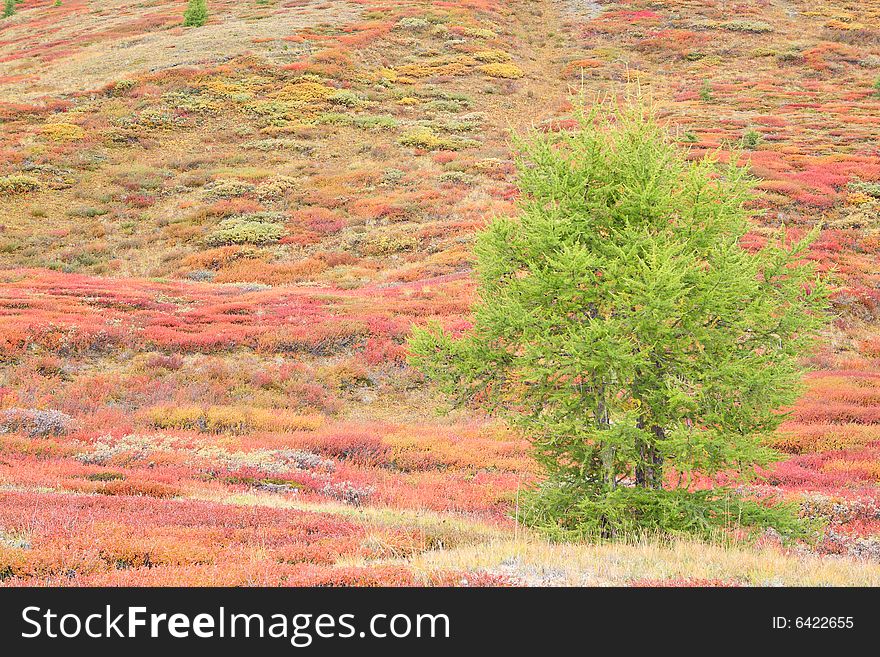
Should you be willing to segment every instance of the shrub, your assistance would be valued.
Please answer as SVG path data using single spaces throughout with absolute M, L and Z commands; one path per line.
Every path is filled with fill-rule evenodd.
M 348 90 L 340 90 L 328 97 L 329 103 L 336 105 L 341 105 L 347 107 L 357 107 L 364 103 L 356 94 Z
M 474 178 L 470 175 L 466 173 L 458 171 L 448 171 L 441 174 L 437 179 L 442 183 L 461 185 L 470 185 L 474 184 Z
M 490 77 L 512 79 L 517 79 L 523 77 L 524 73 L 518 66 L 508 63 L 491 63 L 479 67 L 478 69 Z
M 311 104 L 324 102 L 336 95 L 337 91 L 331 87 L 321 83 L 307 80 L 305 81 L 299 81 L 285 86 L 278 93 L 278 97 L 284 101 L 300 104 Z
M 278 176 L 261 183 L 255 190 L 256 196 L 262 201 L 267 203 L 281 199 L 289 192 L 299 187 L 296 179 L 288 176 Z
M 396 29 L 411 31 L 421 31 L 427 29 L 430 25 L 429 21 L 423 18 L 415 17 L 404 17 L 399 20 L 395 26 Z
M 253 193 L 257 188 L 251 183 L 238 180 L 217 180 L 206 186 L 206 193 L 211 197 L 221 199 L 229 199 L 242 196 Z
M 734 521 L 745 527 L 773 527 L 782 534 L 790 537 L 807 535 L 807 525 L 798 520 L 796 504 L 769 505 L 753 500 L 745 500 L 727 491 L 706 490 L 691 492 L 680 489 L 651 491 L 641 488 L 619 487 L 599 498 L 584 496 L 580 491 L 568 489 L 566 484 L 553 479 L 540 487 L 531 504 L 526 504 L 524 522 L 543 528 L 553 538 L 569 540 L 589 540 L 608 536 L 608 527 L 614 527 L 614 534 L 625 539 L 660 532 L 692 535 L 710 540 L 718 531 Z
M 375 490 L 373 486 L 360 486 L 348 481 L 333 483 L 328 483 L 320 490 L 323 494 L 348 504 L 356 506 L 360 506 L 367 502 Z
M 487 50 L 474 53 L 473 58 L 484 63 L 502 63 L 511 61 L 512 57 L 507 53 L 500 50 L 495 49 L 491 50 Z
M 85 131 L 78 125 L 67 123 L 50 123 L 43 126 L 42 131 L 46 136 L 54 141 L 71 141 L 80 140 L 85 137 Z
M 315 118 L 315 123 L 322 124 L 350 126 L 368 130 L 386 130 L 391 129 L 397 126 L 397 121 L 394 117 L 381 115 L 350 115 L 338 113 L 325 113 Z
M 3 18 L 7 18 L 12 16 L 15 12 L 16 8 L 16 0 L 5 0 L 4 5 L 3 14 Z
M 184 14 L 184 20 L 183 25 L 189 27 L 201 27 L 206 23 L 208 15 L 206 0 L 189 0 L 187 8 Z
M 31 437 L 61 436 L 67 433 L 73 425 L 74 421 L 72 417 L 58 410 L 45 410 L 13 408 L 0 413 L 0 434 L 5 433 L 24 432 Z
M 401 145 L 425 149 L 426 150 L 460 150 L 464 148 L 479 145 L 479 141 L 457 137 L 441 137 L 424 128 L 415 130 L 404 135 L 398 140 Z
M 319 415 L 305 415 L 286 409 L 247 408 L 234 406 L 211 406 L 206 408 L 195 406 L 158 406 L 148 410 L 145 415 L 152 427 L 159 429 L 179 429 L 199 431 L 205 433 L 223 433 L 240 434 L 255 430 L 290 432 L 299 431 L 312 431 L 323 425 L 323 417 Z
M 768 33 L 773 31 L 772 25 L 763 21 L 747 20 L 744 19 L 740 20 L 733 20 L 722 24 L 722 28 L 733 31 L 755 33 Z
M 762 134 L 758 130 L 750 129 L 744 133 L 741 142 L 742 147 L 746 149 L 753 150 L 759 145 L 763 138 Z
M 868 196 L 880 199 L 880 182 L 871 182 L 856 180 L 858 181 L 852 181 L 847 184 L 847 187 L 850 191 L 864 194 Z M 2 187 L 2 183 L 0 183 L 0 187 Z
M 40 190 L 40 184 L 38 180 L 30 176 L 24 175 L 15 174 L 6 176 L 0 176 L 0 196 L 5 196 L 30 192 Z
M 234 217 L 223 220 L 213 232 L 206 237 L 206 243 L 213 246 L 252 244 L 257 245 L 263 245 L 277 242 L 285 233 L 284 227 L 277 222 L 282 218 L 273 213 L 253 213 Z

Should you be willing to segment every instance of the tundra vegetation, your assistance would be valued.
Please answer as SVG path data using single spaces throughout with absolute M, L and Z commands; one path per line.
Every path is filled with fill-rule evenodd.
M 204 25 L 184 28 L 181 1 L 23 0 L 0 25 L 0 576 L 3 584 L 123 585 L 630 584 L 880 584 L 880 336 L 879 236 L 880 6 L 839 0 L 767 2 L 476 0 L 211 1 Z M 810 351 L 799 341 L 814 329 L 811 297 L 794 304 L 794 284 L 771 292 L 793 302 L 779 341 L 750 357 L 788 363 L 775 372 L 745 370 L 753 423 L 732 432 L 738 406 L 710 409 L 713 392 L 696 384 L 729 385 L 724 365 L 697 372 L 764 311 L 731 297 L 721 316 L 737 330 L 697 324 L 705 353 L 656 323 L 680 361 L 653 393 L 636 391 L 636 371 L 655 345 L 637 303 L 578 325 L 610 331 L 582 348 L 621 352 L 620 372 L 593 372 L 625 383 L 594 417 L 599 393 L 583 380 L 590 411 L 562 420 L 575 378 L 544 379 L 536 392 L 549 401 L 546 427 L 519 423 L 513 361 L 497 371 L 510 385 L 453 409 L 437 382 L 408 364 L 410 336 L 433 323 L 455 344 L 486 328 L 483 264 L 497 226 L 542 225 L 534 204 L 566 191 L 565 178 L 577 173 L 562 152 L 618 133 L 582 124 L 571 97 L 611 98 L 631 84 L 640 86 L 674 146 L 653 147 L 677 173 L 709 176 L 706 194 L 733 191 L 718 217 L 719 248 L 732 262 L 720 269 L 749 291 L 760 285 L 743 274 L 772 258 L 812 264 L 826 282 L 831 317 Z M 630 222 L 638 243 L 609 242 L 593 256 L 657 289 L 656 304 L 672 299 L 677 275 L 708 299 L 727 299 L 671 255 L 683 236 Z M 677 508 L 706 509 L 701 496 L 761 507 L 753 532 L 732 521 L 684 534 L 662 517 L 655 534 L 636 536 L 597 506 L 601 500 L 657 518 L 640 500 L 646 495 Z M 759 530 L 793 511 L 811 535 L 779 546 L 777 533 Z M 671 275 L 650 279 L 638 268 L 653 243 Z M 622 275 L 590 292 L 646 296 Z M 550 187 L 539 185 L 540 166 L 523 168 L 537 154 L 562 177 Z M 639 343 L 615 342 L 615 322 L 639 322 Z M 608 415 L 604 440 L 572 440 Z M 578 480 L 561 456 L 577 449 L 586 468 Z M 570 240 L 557 242 L 559 263 L 585 249 Z M 628 271 L 610 247 L 643 251 Z M 567 322 L 558 319 L 557 343 L 535 345 L 553 357 Z M 597 196 L 590 207 L 611 222 L 610 207 Z M 544 280 L 534 276 L 514 285 L 552 285 L 562 272 Z M 742 196 L 742 168 L 754 182 L 754 195 Z M 511 289 L 496 284 L 498 303 L 512 304 Z M 537 136 L 518 147 L 510 139 L 534 129 Z M 582 539 L 613 532 L 614 543 Z M 577 214 L 561 206 L 561 226 Z M 594 261 L 579 264 L 599 280 Z M 756 393 L 780 376 L 779 388 Z

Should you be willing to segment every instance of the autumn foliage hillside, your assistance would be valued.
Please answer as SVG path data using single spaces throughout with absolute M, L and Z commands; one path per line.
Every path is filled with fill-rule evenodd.
M 517 208 L 510 131 L 566 129 L 572 125 L 572 92 L 589 98 L 636 88 L 653 101 L 683 149 L 747 161 L 761 191 L 746 248 L 757 248 L 782 224 L 794 239 L 816 224 L 823 227 L 809 254 L 832 279 L 835 321 L 810 363 L 804 394 L 771 442 L 786 458 L 748 486 L 758 496 L 794 501 L 828 526 L 817 545 L 772 549 L 792 560 L 809 559 L 817 582 L 842 583 L 826 569 L 827 554 L 841 555 L 870 581 L 880 551 L 880 11 L 869 3 L 834 0 L 654 1 L 346 0 L 209 1 L 209 21 L 203 28 L 182 28 L 183 1 L 24 0 L 0 26 L 0 576 L 3 584 L 294 584 L 317 585 L 557 583 L 537 576 L 545 548 L 516 552 L 522 529 L 514 529 L 519 491 L 539 476 L 525 439 L 477 411 L 452 410 L 406 362 L 405 343 L 413 325 L 435 320 L 455 331 L 469 327 L 473 235 L 488 218 Z M 612 574 L 589 583 L 700 582 L 675 551 L 657 572 Z M 725 563 L 708 582 L 763 584 L 757 569 Z

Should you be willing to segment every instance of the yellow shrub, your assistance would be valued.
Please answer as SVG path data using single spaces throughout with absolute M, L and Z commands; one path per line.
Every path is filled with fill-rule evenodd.
M 43 126 L 42 131 L 46 136 L 54 141 L 66 141 L 79 140 L 85 138 L 85 132 L 81 127 L 74 124 L 66 123 L 50 123 Z
M 251 409 L 253 427 L 258 430 L 286 432 L 301 431 L 313 431 L 317 429 L 323 424 L 324 420 L 322 416 L 313 414 L 303 415 L 287 409 Z
M 480 70 L 491 77 L 513 79 L 515 79 L 523 77 L 524 73 L 518 66 L 508 63 L 492 63 L 490 64 L 486 64 L 480 67 Z
M 319 415 L 303 415 L 287 409 L 253 408 L 217 405 L 205 408 L 194 406 L 160 406 L 150 409 L 147 413 L 147 418 L 153 427 L 161 429 L 172 429 L 195 430 L 207 433 L 222 434 L 241 434 L 254 430 L 287 432 L 315 430 L 323 424 L 323 417 Z
M 40 188 L 40 184 L 38 180 L 30 176 L 14 174 L 7 176 L 0 176 L 0 196 L 4 196 L 25 193 L 35 191 Z
M 402 65 L 396 69 L 398 75 L 417 79 L 435 76 L 452 76 L 462 74 L 466 69 L 467 63 L 474 63 L 465 59 L 457 59 L 453 60 L 443 60 L 413 64 Z
M 842 459 L 827 461 L 821 468 L 823 472 L 830 473 L 851 473 L 861 475 L 875 479 L 880 479 L 880 464 L 874 461 L 864 460 L 849 461 Z
M 308 81 L 290 84 L 285 86 L 278 92 L 277 97 L 284 101 L 306 104 L 320 103 L 325 101 L 335 94 L 337 90 L 322 84 Z
M 246 432 L 251 426 L 248 410 L 229 406 L 212 406 L 205 411 L 205 430 L 211 433 L 233 433 L 237 434 Z
M 230 82 L 220 79 L 216 79 L 208 81 L 204 84 L 204 88 L 214 95 L 229 99 L 236 98 L 243 98 L 251 96 L 249 90 L 239 83 Z
M 201 408 L 196 406 L 159 406 L 150 409 L 147 413 L 148 420 L 153 427 L 161 429 L 198 429 L 200 421 L 203 417 L 203 412 Z
M 512 58 L 509 54 L 501 50 L 495 49 L 480 51 L 473 55 L 474 58 L 481 62 L 488 63 L 496 63 L 509 62 Z
M 496 37 L 496 34 L 492 31 L 485 28 L 466 27 L 461 30 L 465 36 L 488 39 L 492 39 Z

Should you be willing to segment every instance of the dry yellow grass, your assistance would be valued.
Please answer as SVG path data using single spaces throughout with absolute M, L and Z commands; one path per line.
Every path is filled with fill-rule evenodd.
M 646 540 L 633 545 L 611 544 L 553 544 L 531 536 L 525 538 L 498 540 L 417 555 L 411 562 L 415 570 L 423 574 L 442 569 L 485 570 L 509 575 L 531 585 L 582 586 L 620 586 L 638 580 L 688 579 L 693 580 L 724 580 L 754 586 L 880 586 L 880 564 L 846 558 L 790 553 L 774 547 L 726 546 L 683 540 L 665 542 Z

